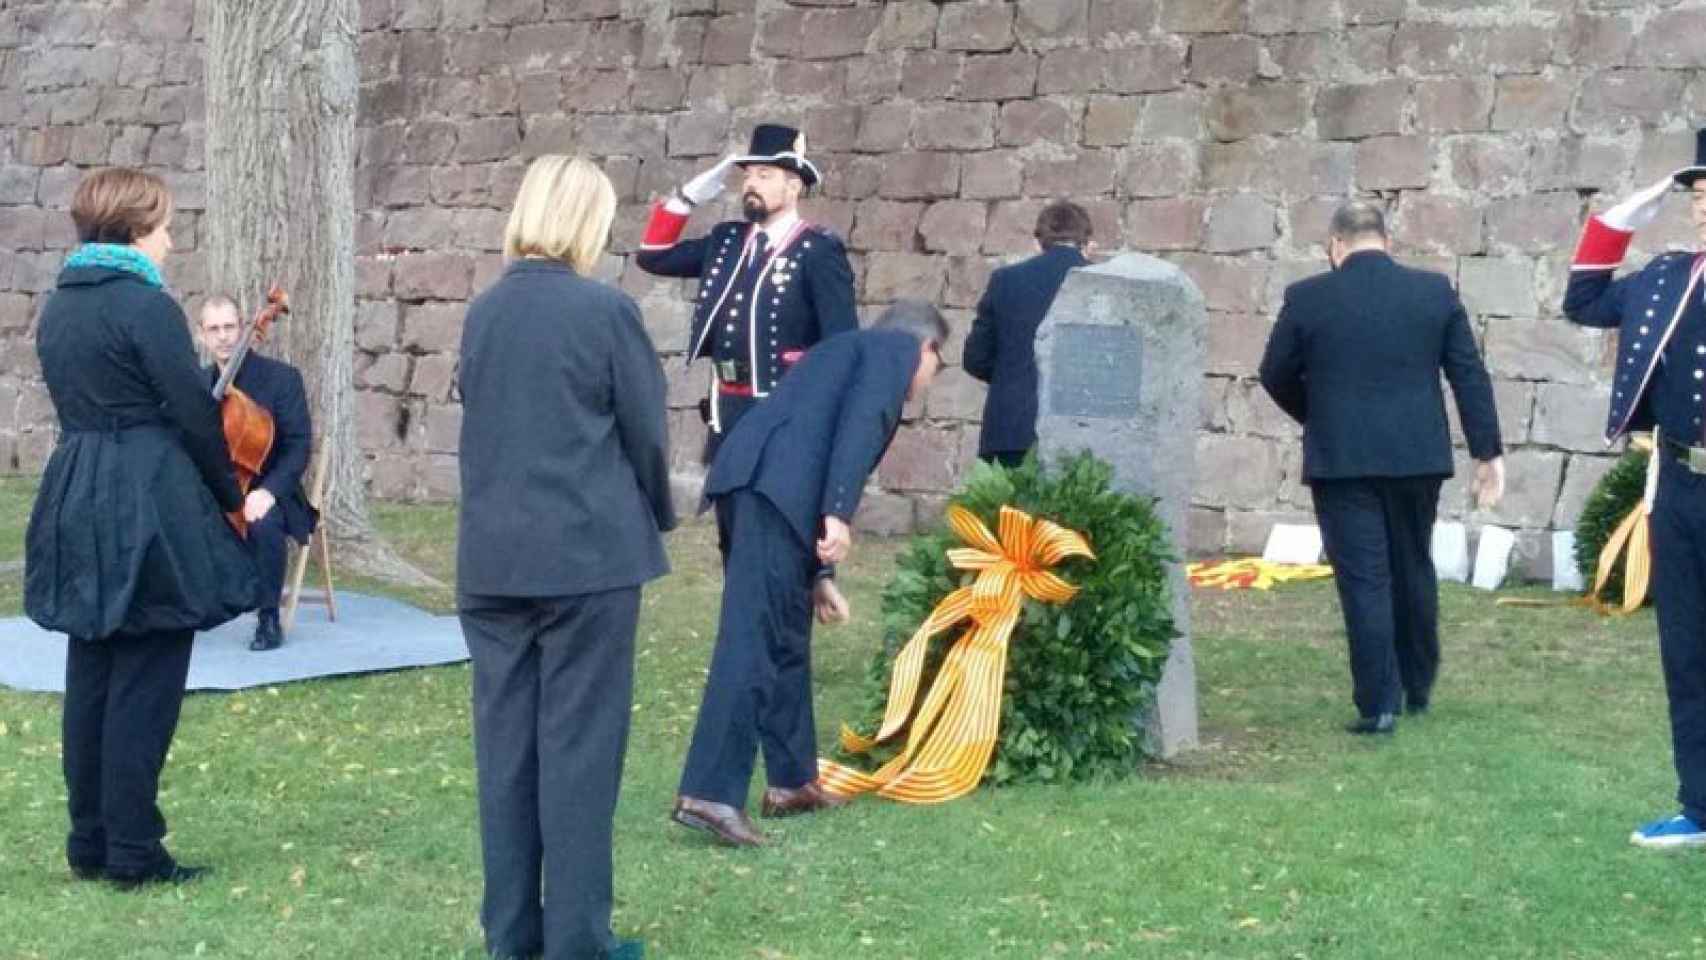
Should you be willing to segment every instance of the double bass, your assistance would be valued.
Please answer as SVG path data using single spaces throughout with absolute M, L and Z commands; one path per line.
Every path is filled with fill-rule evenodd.
M 234 385 L 234 380 L 252 345 L 264 341 L 271 324 L 279 317 L 289 312 L 288 299 L 282 288 L 274 284 L 252 321 L 243 330 L 230 358 L 213 388 L 213 397 L 220 405 L 224 432 L 240 489 L 246 498 L 272 450 L 275 438 L 275 426 L 271 413 Z M 228 520 L 240 535 L 246 537 L 248 525 L 241 508 L 227 514 Z

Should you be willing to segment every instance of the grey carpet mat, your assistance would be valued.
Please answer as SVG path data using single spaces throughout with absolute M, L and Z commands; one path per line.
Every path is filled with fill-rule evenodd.
M 256 623 L 253 614 L 244 616 L 195 638 L 187 686 L 193 690 L 233 690 L 325 676 L 361 673 L 458 662 L 469 657 L 456 616 L 437 616 L 396 600 L 353 593 L 337 593 L 338 621 L 329 622 L 324 606 L 304 604 L 297 612 L 296 622 L 281 648 L 257 654 L 247 649 Z M 25 617 L 0 619 L 0 685 L 26 691 L 63 692 L 66 637 L 46 632 Z

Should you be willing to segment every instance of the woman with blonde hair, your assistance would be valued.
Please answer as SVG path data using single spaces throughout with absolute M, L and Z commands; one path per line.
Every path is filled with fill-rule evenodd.
M 541 156 L 523 178 L 504 237 L 507 270 L 470 304 L 464 328 L 459 376 L 464 410 L 460 444 L 461 504 L 458 550 L 458 608 L 473 663 L 473 714 L 485 887 L 481 915 L 488 950 L 494 957 L 637 958 L 644 954 L 639 941 L 618 941 L 612 933 L 612 827 L 629 725 L 635 636 L 642 584 L 669 571 L 660 534 L 676 526 L 669 485 L 664 375 L 638 309 L 628 295 L 591 277 L 603 254 L 617 203 L 610 180 L 581 157 Z
M 72 252 L 41 312 L 36 347 L 61 434 L 43 475 L 26 536 L 25 610 L 35 623 L 68 636 L 63 724 L 64 763 L 70 820 L 66 857 L 76 877 L 106 877 L 123 886 L 192 880 L 205 869 L 178 865 L 161 843 L 167 828 L 156 803 L 159 777 L 179 719 L 194 632 L 216 626 L 253 607 L 257 578 L 250 555 L 221 513 L 243 505 L 222 430 L 220 411 L 199 368 L 183 312 L 166 290 L 159 270 L 171 248 L 172 197 L 159 177 L 129 168 L 108 168 L 86 175 L 74 192 L 70 213 L 81 245 Z

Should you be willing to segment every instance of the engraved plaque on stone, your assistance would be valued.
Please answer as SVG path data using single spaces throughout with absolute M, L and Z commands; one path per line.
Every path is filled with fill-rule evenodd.
M 1158 514 L 1171 532 L 1175 556 L 1183 557 L 1187 512 L 1195 480 L 1195 450 L 1206 349 L 1206 310 L 1201 292 L 1178 267 L 1148 255 L 1119 254 L 1100 264 L 1071 271 L 1038 330 L 1035 344 L 1038 374 L 1038 453 L 1045 464 L 1086 449 L 1113 466 L 1116 489 L 1157 499 Z M 1173 617 L 1178 632 L 1156 693 L 1153 714 L 1143 720 L 1164 755 L 1194 746 L 1197 740 L 1196 686 L 1189 625 L 1189 591 L 1181 562 L 1168 565 Z
M 1142 342 L 1137 330 L 1127 327 L 1062 323 L 1056 330 L 1057 341 L 1053 354 L 1050 407 L 1058 415 L 1122 420 L 1138 413 Z

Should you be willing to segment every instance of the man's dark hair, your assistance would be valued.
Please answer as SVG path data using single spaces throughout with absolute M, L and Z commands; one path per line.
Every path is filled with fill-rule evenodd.
M 1343 242 L 1353 242 L 1366 239 L 1378 238 L 1384 241 L 1387 237 L 1384 215 L 1378 207 L 1366 201 L 1354 200 L 1341 205 L 1335 212 L 1330 223 L 1330 235 Z
M 1082 207 L 1069 201 L 1057 201 L 1046 206 L 1039 212 L 1034 232 L 1035 239 L 1043 246 L 1063 243 L 1082 247 L 1091 239 L 1093 231 L 1091 219 Z
M 947 341 L 949 334 L 948 324 L 936 308 L 925 301 L 913 299 L 902 299 L 894 302 L 877 320 L 874 326 L 878 328 L 900 330 L 908 333 L 925 343 L 932 343 L 939 347 Z

